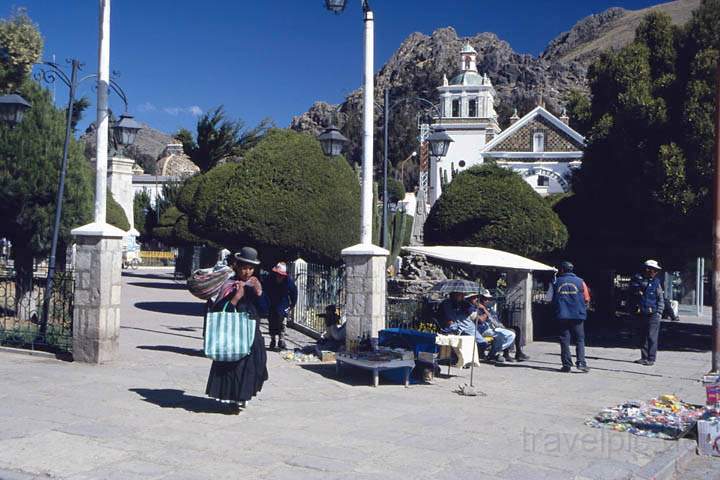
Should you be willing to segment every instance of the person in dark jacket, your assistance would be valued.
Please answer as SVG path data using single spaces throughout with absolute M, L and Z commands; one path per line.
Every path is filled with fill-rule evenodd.
M 587 317 L 587 306 L 590 300 L 589 291 L 584 281 L 573 273 L 574 267 L 571 262 L 563 261 L 559 267 L 559 274 L 548 291 L 547 300 L 552 302 L 555 317 L 559 326 L 560 333 L 559 337 L 561 348 L 561 357 L 562 365 L 561 372 L 571 372 L 572 358 L 570 351 L 571 335 L 576 341 L 576 367 L 583 373 L 589 372 L 585 356 L 584 322 Z
M 260 328 L 259 310 L 261 309 L 262 286 L 258 278 L 254 276 L 254 269 L 260 264 L 256 249 L 246 247 L 233 255 L 233 269 L 236 275 L 223 284 L 217 302 L 212 306 L 212 311 L 247 312 L 250 318 L 257 320 L 253 344 L 248 355 L 235 362 L 213 361 L 210 371 L 206 389 L 207 395 L 231 406 L 234 413 L 238 413 L 241 407 L 245 407 L 247 401 L 259 393 L 268 377 L 266 350 Z
M 280 261 L 272 270 L 263 284 L 263 288 L 268 305 L 269 310 L 268 314 L 269 330 L 271 341 L 269 347 L 271 350 L 277 347 L 282 350 L 286 349 L 286 344 L 283 337 L 285 330 L 285 320 L 291 310 L 297 302 L 298 291 L 293 279 L 288 275 L 286 263 Z M 276 336 L 278 340 L 276 344 Z
M 644 272 L 633 277 L 630 285 L 632 298 L 632 312 L 640 331 L 640 344 L 641 358 L 634 362 L 651 367 L 656 360 L 661 315 L 665 307 L 664 291 L 658 274 L 661 268 L 656 260 L 647 260 L 644 265 Z

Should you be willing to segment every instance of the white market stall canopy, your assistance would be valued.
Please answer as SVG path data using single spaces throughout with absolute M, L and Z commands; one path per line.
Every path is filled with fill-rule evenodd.
M 555 268 L 519 255 L 494 249 L 479 247 L 433 246 L 412 246 L 410 247 L 403 247 L 403 250 L 414 253 L 441 260 L 475 266 L 528 271 L 555 271 Z

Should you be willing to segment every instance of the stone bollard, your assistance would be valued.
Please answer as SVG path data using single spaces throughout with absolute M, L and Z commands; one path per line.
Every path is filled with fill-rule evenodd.
M 372 339 L 377 339 L 379 331 L 385 328 L 386 320 L 386 263 L 389 251 L 374 245 L 359 244 L 342 250 L 342 254 L 345 265 L 346 300 L 345 304 L 346 326 L 346 348 L 350 342 L 368 334 Z
M 119 346 L 121 283 L 122 241 L 125 232 L 113 226 L 92 223 L 76 229 L 72 230 L 77 246 L 77 258 L 75 274 L 75 290 L 73 324 L 73 357 L 75 361 L 98 364 L 110 361 L 118 357 Z

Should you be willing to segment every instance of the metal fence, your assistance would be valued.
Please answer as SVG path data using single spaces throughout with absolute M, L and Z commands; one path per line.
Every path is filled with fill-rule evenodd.
M 170 267 L 174 266 L 177 255 L 171 251 L 144 251 L 142 250 L 138 253 L 141 260 L 139 267 L 156 267 L 154 266 Z
M 72 348 L 72 335 L 74 292 L 74 277 L 72 272 L 60 272 L 56 273 L 49 301 L 46 322 L 44 312 L 45 289 L 48 279 L 36 273 L 32 280 L 31 288 L 24 292 L 20 291 L 14 272 L 4 272 L 0 277 L 0 345 L 11 346 L 21 348 L 38 349 L 56 352 L 70 352 Z
M 344 268 L 309 263 L 299 260 L 292 263 L 292 269 L 294 273 L 294 279 L 298 288 L 298 302 L 292 313 L 290 320 L 293 324 L 313 336 L 318 337 L 325 331 L 325 320 L 324 315 L 328 307 L 333 305 L 343 308 L 345 301 Z

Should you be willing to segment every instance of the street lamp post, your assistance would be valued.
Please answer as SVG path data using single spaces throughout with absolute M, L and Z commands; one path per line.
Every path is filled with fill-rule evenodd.
M 441 118 L 440 112 L 436 105 L 429 100 L 425 98 L 417 96 L 401 98 L 390 105 L 390 88 L 384 89 L 384 106 L 383 110 L 384 132 L 384 159 L 383 182 L 383 205 L 382 228 L 383 228 L 382 243 L 383 248 L 388 248 L 388 225 L 387 221 L 388 213 L 388 193 L 387 188 L 389 136 L 389 122 L 391 111 L 397 106 L 402 103 L 413 102 L 417 102 L 425 105 L 434 110 L 438 118 Z
M 362 0 L 361 4 L 364 15 L 364 55 L 363 126 L 363 151 L 361 197 L 361 244 L 368 245 L 372 244 L 372 186 L 373 164 L 373 130 L 374 78 L 373 68 L 374 60 L 374 15 L 367 0 Z M 326 8 L 332 12 L 338 14 L 346 8 L 346 0 L 325 0 Z
M 713 298 L 712 321 L 713 342 L 712 359 L 712 373 L 720 373 L 720 61 L 719 59 L 716 68 L 716 75 L 715 150 L 714 197 L 713 244 Z M 702 283 L 697 287 L 702 290 Z
M 15 94 L 4 95 L 0 96 L 0 122 L 4 123 L 12 127 L 21 122 L 25 111 L 31 108 L 31 104 L 18 94 L 14 93 Z
M 61 218 L 68 158 L 68 152 L 72 129 L 71 124 L 74 111 L 75 98 L 78 86 L 87 79 L 98 77 L 94 75 L 88 75 L 79 79 L 78 74 L 83 65 L 76 58 L 68 61 L 71 65 L 71 71 L 69 77 L 56 62 L 42 62 L 44 68 L 36 75 L 36 79 L 52 84 L 59 79 L 69 88 L 69 94 L 67 106 L 65 135 L 56 202 L 56 208 L 51 243 L 51 248 L 48 266 L 48 271 L 43 306 L 43 315 L 39 333 L 43 336 L 46 330 L 56 267 L 56 261 L 57 247 Z M 140 127 L 127 112 L 127 98 L 124 92 L 112 79 L 110 83 L 112 90 L 117 93 L 125 104 L 125 113 L 121 116 L 121 120 L 113 127 L 113 132 L 117 145 L 129 145 L 134 142 L 135 136 Z

